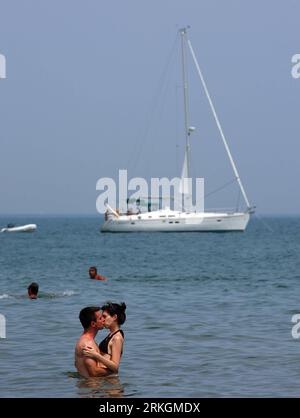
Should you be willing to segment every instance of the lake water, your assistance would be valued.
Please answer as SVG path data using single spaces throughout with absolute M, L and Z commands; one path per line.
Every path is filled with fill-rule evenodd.
M 1 216 L 0 226 L 12 221 L 38 224 L 38 230 L 31 234 L 0 234 L 0 313 L 6 317 L 6 339 L 0 339 L 0 397 L 153 397 L 300 396 L 300 340 L 292 337 L 292 316 L 300 311 L 300 218 L 294 217 L 263 218 L 263 223 L 256 218 L 252 219 L 246 233 L 171 233 L 103 234 L 99 232 L 101 217 L 17 217 L 9 219 Z M 118 377 L 86 380 L 78 377 L 74 367 L 74 346 L 82 330 L 77 314 L 85 306 L 102 304 L 107 300 L 127 302 L 127 320 L 123 327 L 125 334 L 124 352 Z M 26 288 L 32 280 L 40 284 L 40 298 L 33 302 L 26 297 Z M 98 266 L 99 273 L 109 277 L 107 282 L 91 281 L 88 277 L 88 268 L 92 265 Z M 108 331 L 102 331 L 96 339 L 101 340 Z

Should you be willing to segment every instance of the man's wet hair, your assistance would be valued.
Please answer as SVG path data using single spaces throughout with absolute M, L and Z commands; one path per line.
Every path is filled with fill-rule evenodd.
M 100 307 L 92 306 L 90 306 L 82 309 L 79 314 L 79 319 L 84 329 L 86 329 L 90 327 L 92 321 L 96 321 L 96 319 L 95 312 L 100 311 Z
M 37 295 L 38 294 L 39 286 L 36 282 L 31 283 L 28 287 L 28 291 L 29 291 L 33 294 Z
M 90 270 L 94 270 L 96 273 L 97 275 L 97 268 L 95 266 L 91 266 L 89 269 Z

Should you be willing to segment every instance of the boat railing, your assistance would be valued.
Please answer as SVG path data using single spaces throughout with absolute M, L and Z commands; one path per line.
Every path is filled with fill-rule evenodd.
M 227 213 L 236 213 L 238 210 L 235 208 L 209 208 L 205 210 L 205 212 L 209 212 L 224 213 L 224 212 Z

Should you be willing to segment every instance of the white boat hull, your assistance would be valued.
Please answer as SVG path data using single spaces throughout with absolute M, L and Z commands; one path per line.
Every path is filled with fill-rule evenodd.
M 27 224 L 29 225 L 17 226 L 19 227 L 2 228 L 0 232 L 32 232 L 36 230 L 37 229 L 37 225 L 35 224 Z
M 146 215 L 133 215 L 131 216 L 125 215 L 117 217 L 111 217 L 105 221 L 101 228 L 101 232 L 217 232 L 244 231 L 246 228 L 250 217 L 249 213 L 224 213 L 220 214 L 216 213 L 197 213 L 189 214 L 181 213 L 173 216 L 171 211 L 169 215 L 158 215 L 154 216 L 150 213 Z

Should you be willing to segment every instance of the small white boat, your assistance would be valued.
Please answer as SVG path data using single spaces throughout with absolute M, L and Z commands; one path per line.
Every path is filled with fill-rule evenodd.
M 2 228 L 0 231 L 1 233 L 4 232 L 32 232 L 36 230 L 37 229 L 37 225 L 35 224 L 29 224 L 20 226 L 16 226 L 12 225 L 9 224 L 6 228 Z

